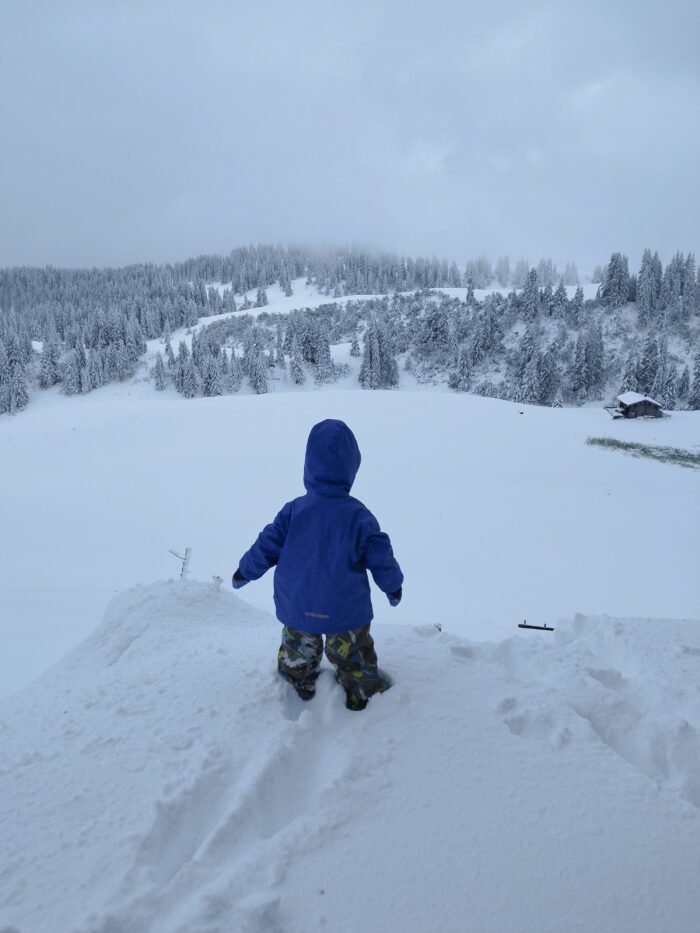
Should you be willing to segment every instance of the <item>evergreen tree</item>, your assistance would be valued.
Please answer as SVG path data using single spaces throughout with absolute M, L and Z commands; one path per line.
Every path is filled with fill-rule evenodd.
M 1 339 L 0 342 L 0 385 L 8 385 L 11 373 L 10 363 L 5 344 Z
M 61 364 L 61 380 L 65 394 L 71 395 L 80 393 L 80 364 L 78 352 L 73 348 L 68 351 L 64 357 Z
M 214 397 L 222 394 L 222 389 L 220 369 L 218 362 L 213 356 L 206 354 L 202 362 L 202 366 L 200 372 L 200 381 L 202 393 L 205 397 Z
M 267 306 L 268 302 L 267 294 L 264 286 L 259 286 L 257 290 L 256 302 L 255 307 L 262 307 Z M 266 389 L 263 391 L 267 391 L 267 387 Z
M 601 288 L 601 297 L 603 304 L 613 309 L 626 305 L 629 300 L 629 277 L 627 257 L 616 251 L 611 256 Z
M 399 377 L 398 366 L 394 355 L 391 337 L 384 322 L 377 322 L 380 365 L 380 388 L 393 388 L 399 385 Z
M 299 340 L 296 332 L 292 337 L 290 361 L 290 375 L 293 382 L 297 385 L 301 385 L 305 380 L 305 376 L 304 372 Z
M 167 362 L 168 369 L 172 370 L 176 367 L 176 362 L 172 347 L 170 340 L 166 340 L 165 345 L 165 351 Z
M 316 371 L 315 376 L 315 380 L 316 384 L 323 384 L 331 382 L 335 379 L 335 369 L 332 362 L 328 329 L 326 325 L 322 323 L 319 327 L 316 333 L 316 345 L 314 353 Z
M 100 350 L 92 350 L 89 356 L 83 379 L 83 391 L 88 392 L 100 387 L 103 383 L 103 376 L 100 353 Z
M 547 316 L 552 316 L 554 312 L 554 297 L 552 285 L 549 281 L 543 290 L 540 299 L 540 307 L 543 313 Z
M 682 371 L 681 375 L 678 381 L 677 392 L 678 398 L 685 398 L 688 396 L 690 387 L 690 371 L 688 366 L 686 365 Z
M 563 401 L 562 394 L 560 389 L 558 389 L 553 400 L 552 405 L 553 408 L 563 408 Z
M 235 350 L 232 350 L 231 358 L 229 364 L 228 375 L 225 387 L 227 392 L 233 393 L 238 392 L 242 381 L 242 372 L 240 363 L 236 355 Z
M 499 259 L 495 269 L 495 273 L 496 279 L 499 285 L 504 288 L 508 286 L 510 278 L 510 264 L 508 256 L 504 256 Z
M 13 368 L 9 379 L 7 399 L 6 403 L 8 413 L 15 413 L 26 407 L 29 402 L 29 397 L 26 382 L 25 368 L 23 364 L 16 364 Z
M 192 356 L 188 354 L 183 363 L 182 369 L 181 390 L 182 395 L 187 398 L 194 398 L 199 394 L 200 388 L 199 381 Z
M 58 345 L 55 340 L 51 339 L 44 342 L 41 360 L 39 378 L 39 383 L 42 388 L 47 388 L 56 384 L 60 379 L 60 353 Z
M 537 362 L 537 366 L 539 386 L 539 393 L 538 402 L 542 405 L 551 406 L 558 391 L 559 387 L 559 373 L 557 368 L 553 350 L 550 345 L 544 353 L 538 354 Z
M 361 354 L 358 337 L 356 332 L 354 332 L 350 350 L 350 356 L 355 357 L 359 357 Z
M 569 316 L 576 325 L 580 322 L 583 309 L 584 299 L 584 294 L 582 286 L 579 285 L 576 289 L 574 296 L 569 304 Z
M 520 297 L 520 306 L 524 320 L 528 322 L 534 321 L 538 317 L 540 308 L 540 295 L 537 280 L 537 271 L 533 268 L 529 273 L 527 282 Z
M 459 349 L 454 370 L 449 379 L 449 386 L 456 391 L 465 392 L 469 389 L 471 382 L 472 375 L 470 355 L 470 350 L 466 345 L 462 345 Z
M 691 410 L 700 410 L 700 353 L 699 351 L 694 360 L 693 379 L 688 400 L 688 408 Z
M 429 357 L 442 356 L 449 350 L 450 338 L 449 323 L 445 309 L 441 303 L 431 303 L 427 309 L 421 325 L 417 343 L 417 347 L 424 355 Z M 365 352 L 367 352 L 367 335 L 365 335 Z
M 154 380 L 155 388 L 158 392 L 164 390 L 166 386 L 166 371 L 161 354 L 158 352 L 156 356 L 156 360 L 154 370 Z
M 563 278 L 560 280 L 556 290 L 553 296 L 553 314 L 559 318 L 566 318 L 569 304 L 566 289 Z
M 255 348 L 249 356 L 247 363 L 247 369 L 250 385 L 253 391 L 257 394 L 263 394 L 268 392 L 267 371 L 267 367 L 265 358 L 261 349 Z
M 380 360 L 378 331 L 373 319 L 369 325 L 365 333 L 364 342 L 364 349 L 362 361 L 359 374 L 359 381 L 364 389 L 375 389 L 379 388 L 380 376 Z
M 575 350 L 573 363 L 570 374 L 569 381 L 571 393 L 579 402 L 583 402 L 587 398 L 591 383 L 591 377 L 588 368 L 586 338 L 583 333 L 579 333 L 576 340 Z
M 659 348 L 653 333 L 650 332 L 647 337 L 643 346 L 638 371 L 638 390 L 645 394 L 650 391 L 656 377 L 657 371 L 659 367 Z
M 630 391 L 638 391 L 639 382 L 637 373 L 638 369 L 638 361 L 634 353 L 630 353 L 626 359 L 622 380 L 620 387 L 620 394 Z
M 641 326 L 647 326 L 656 314 L 656 281 L 651 250 L 646 249 L 643 254 L 640 270 L 637 282 L 637 293 L 636 300 L 638 311 L 638 320 Z
M 117 345 L 117 377 L 120 381 L 124 381 L 131 375 L 131 363 L 125 343 L 120 340 Z

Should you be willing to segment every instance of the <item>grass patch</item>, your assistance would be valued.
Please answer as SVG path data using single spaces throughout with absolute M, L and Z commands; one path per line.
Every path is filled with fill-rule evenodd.
M 650 445 L 634 442 L 622 441 L 612 438 L 589 437 L 586 442 L 588 445 L 621 451 L 636 457 L 651 459 L 659 462 L 670 463 L 692 469 L 700 469 L 700 453 L 695 453 L 684 449 L 664 446 Z

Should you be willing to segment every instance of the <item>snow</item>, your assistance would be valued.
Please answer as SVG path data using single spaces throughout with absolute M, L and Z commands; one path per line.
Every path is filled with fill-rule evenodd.
M 505 931 L 690 931 L 700 910 L 698 834 L 700 830 L 700 626 L 692 622 L 576 617 L 551 634 L 528 633 L 493 645 L 472 643 L 432 626 L 375 625 L 379 657 L 397 684 L 360 714 L 345 710 L 341 688 L 324 672 L 316 698 L 306 705 L 274 673 L 279 627 L 274 619 L 210 582 L 160 582 L 132 589 L 114 598 L 97 630 L 36 682 L 0 703 L 0 865 L 0 923 L 31 933 L 135 931 L 338 931 L 376 930 Z
M 617 401 L 627 406 L 644 401 L 648 401 L 659 407 L 663 407 L 653 399 L 645 395 L 632 391 L 627 391 L 617 396 Z
M 700 631 L 697 572 L 700 532 L 696 473 L 676 466 L 601 452 L 585 442 L 590 435 L 698 450 L 698 412 L 676 412 L 669 419 L 611 421 L 603 408 L 547 409 L 421 387 L 421 391 L 362 392 L 353 373 L 336 386 L 296 390 L 282 377 L 273 393 L 184 400 L 171 390 L 156 394 L 144 366 L 133 380 L 67 399 L 56 389 L 39 393 L 24 413 L 0 419 L 0 512 L 5 530 L 0 551 L 0 706 L 0 931 L 94 933 L 246 933 L 379 930 L 516 933 L 605 930 L 689 933 L 698 926 L 700 860 Z M 375 590 L 377 652 L 396 685 L 359 715 L 345 710 L 341 691 L 327 670 L 313 702 L 304 705 L 274 673 L 279 624 L 271 617 L 271 574 L 238 595 L 210 581 L 215 573 L 228 580 L 240 556 L 283 502 L 300 493 L 307 430 L 325 416 L 345 419 L 357 435 L 364 459 L 353 492 L 378 514 L 405 572 L 404 600 L 396 610 Z M 160 582 L 180 569 L 168 549 L 192 548 L 190 582 Z M 519 631 L 522 619 L 556 625 L 556 632 Z M 295 306 L 331 300 L 295 287 Z M 335 357 L 356 367 L 343 344 L 333 348 Z M 403 371 L 400 389 L 419 387 Z M 162 344 L 150 342 L 147 366 Z
M 148 382 L 109 386 L 85 396 L 66 398 L 56 390 L 42 392 L 20 416 L 0 420 L 0 454 L 3 466 L 0 512 L 12 533 L 4 537 L 0 552 L 0 619 L 3 647 L 0 653 L 0 689 L 6 693 L 22 687 L 91 631 L 111 595 L 139 581 L 165 578 L 179 569 L 169 550 L 192 546 L 191 571 L 196 579 L 230 578 L 239 558 L 283 503 L 301 493 L 305 440 L 312 425 L 327 416 L 345 419 L 357 436 L 364 459 L 354 489 L 390 534 L 407 580 L 400 620 L 418 624 L 440 622 L 447 630 L 476 639 L 503 639 L 521 619 L 550 623 L 578 612 L 624 616 L 695 617 L 698 603 L 696 556 L 700 549 L 697 478 L 692 470 L 603 452 L 585 444 L 591 434 L 697 450 L 699 415 L 685 411 L 653 422 L 612 421 L 603 409 L 547 409 L 446 392 L 306 391 L 185 400 L 174 393 L 156 393 Z M 272 607 L 270 574 L 245 595 L 259 609 Z M 629 568 L 622 582 L 617 571 L 619 557 L 642 549 L 648 559 Z M 397 621 L 383 598 L 375 600 L 379 622 Z

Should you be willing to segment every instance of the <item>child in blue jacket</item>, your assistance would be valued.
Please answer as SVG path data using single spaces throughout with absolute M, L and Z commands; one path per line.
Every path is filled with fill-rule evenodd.
M 403 574 L 393 554 L 389 536 L 382 532 L 372 512 L 349 494 L 362 458 L 354 435 L 343 421 L 329 419 L 314 425 L 308 438 L 304 470 L 306 494 L 287 503 L 241 559 L 232 581 L 235 590 L 260 577 L 275 565 L 274 596 L 277 616 L 284 626 L 278 657 L 279 673 L 292 684 L 303 699 L 312 699 L 323 651 L 323 635 L 326 634 L 325 654 L 337 670 L 337 678 L 345 689 L 348 709 L 362 710 L 372 694 L 387 689 L 390 684 L 378 669 L 370 625 L 373 615 L 367 569 L 394 607 L 401 601 Z

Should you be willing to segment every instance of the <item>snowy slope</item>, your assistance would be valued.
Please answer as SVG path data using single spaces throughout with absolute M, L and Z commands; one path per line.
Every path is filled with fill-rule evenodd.
M 235 396 L 186 400 L 135 382 L 72 398 L 47 390 L 20 417 L 0 419 L 0 514 L 12 532 L 0 539 L 0 693 L 21 688 L 93 629 L 111 595 L 136 581 L 169 577 L 178 567 L 168 548 L 193 547 L 192 574 L 203 581 L 217 573 L 228 580 L 241 554 L 284 502 L 301 493 L 305 439 L 312 424 L 326 417 L 342 417 L 356 433 L 364 459 L 353 491 L 373 510 L 391 535 L 407 581 L 399 620 L 417 624 L 439 621 L 450 631 L 480 640 L 504 638 L 522 618 L 552 622 L 579 612 L 620 616 L 697 617 L 698 609 L 697 555 L 700 551 L 700 502 L 697 472 L 585 446 L 589 434 L 698 449 L 700 415 L 689 411 L 655 422 L 622 423 L 595 409 L 546 409 L 445 392 L 417 393 L 344 391 Z M 246 598 L 259 608 L 272 608 L 270 575 L 246 591 Z M 375 600 L 379 622 L 399 621 L 382 596 Z
M 420 933 L 614 930 L 618 933 L 692 933 L 700 913 L 700 736 L 700 627 L 699 623 L 577 618 L 549 636 L 532 633 L 493 645 L 472 644 L 433 627 L 376 626 L 378 651 L 397 684 L 359 715 L 345 711 L 341 689 L 324 673 L 316 699 L 305 705 L 274 674 L 278 623 L 212 583 L 142 585 L 115 598 L 95 633 L 23 692 L 0 701 L 0 924 L 27 933 L 151 933 L 178 931 L 197 933 L 392 930 Z

